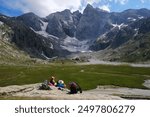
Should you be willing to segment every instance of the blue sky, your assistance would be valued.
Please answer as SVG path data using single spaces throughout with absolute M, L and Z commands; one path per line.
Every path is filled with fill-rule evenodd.
M 146 8 L 150 9 L 150 0 L 0 0 L 0 12 L 9 16 L 16 16 L 20 15 L 24 13 L 30 12 L 34 12 L 36 14 L 40 16 L 45 16 L 49 15 L 49 14 L 57 11 L 61 11 L 65 9 L 69 9 L 72 11 L 79 10 L 82 12 L 88 3 L 96 7 L 112 12 L 119 12 L 128 9 L 135 9 Z

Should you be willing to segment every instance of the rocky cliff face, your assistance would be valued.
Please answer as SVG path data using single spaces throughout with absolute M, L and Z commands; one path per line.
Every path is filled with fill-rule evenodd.
M 40 31 L 41 29 L 42 21 L 41 23 L 41 18 L 36 15 L 33 13 L 26 13 L 28 14 L 24 14 L 16 18 L 17 20 L 21 21 L 26 25 L 29 27 L 33 28 L 35 31 Z
M 109 30 L 112 26 L 108 24 L 108 22 L 109 18 L 108 20 L 110 14 L 108 12 L 98 9 L 93 8 L 91 5 L 88 5 L 85 9 L 81 18 L 77 27 L 77 33 L 76 37 L 80 40 L 91 39 L 95 39 L 100 35 Z
M 149 31 L 150 23 L 150 18 L 146 18 L 138 21 L 134 22 L 128 26 L 123 28 L 119 31 L 114 31 L 115 29 L 109 32 L 104 36 L 101 36 L 95 43 L 92 47 L 94 49 L 98 50 L 102 50 L 102 46 L 103 48 L 105 44 L 106 45 L 103 53 L 101 54 L 105 54 L 107 59 L 107 60 L 112 61 L 119 61 L 132 62 L 149 61 L 150 59 L 150 29 Z M 111 36 L 113 33 L 114 37 L 111 38 Z M 106 42 L 102 40 L 107 40 L 107 42 Z M 109 56 L 109 57 L 107 56 L 108 54 Z M 111 39 L 110 41 L 110 37 Z
M 114 27 L 110 29 L 110 30 L 99 36 L 92 46 L 90 48 L 97 51 L 100 50 L 102 50 L 109 47 L 109 48 L 113 48 L 113 49 L 117 48 L 123 44 L 127 42 L 135 36 L 137 36 L 142 28 L 142 26 L 146 28 L 147 27 L 149 27 L 148 22 L 146 22 L 145 21 L 150 17 L 150 11 L 146 9 L 135 10 L 129 9 L 131 10 L 127 10 L 121 13 L 112 13 L 110 19 L 111 17 L 111 22 L 110 24 Z M 145 24 L 148 26 L 143 25 L 142 21 L 143 22 L 145 22 Z M 150 30 L 146 29 L 146 33 L 147 32 Z M 116 24 L 115 22 L 116 20 Z
M 20 49 L 26 51 L 31 57 L 35 57 L 39 58 L 46 59 L 56 56 L 62 56 L 68 53 L 66 52 L 68 51 L 60 49 L 60 45 L 56 44 L 56 41 L 53 41 L 53 38 L 46 38 L 36 33 L 29 27 L 22 22 L 17 20 L 13 18 L 5 17 L 0 17 L 0 21 L 2 21 L 2 22 L 10 27 L 14 33 L 13 32 L 11 42 L 15 43 Z M 55 49 L 53 45 L 55 45 L 56 48 Z
M 32 60 L 26 52 L 20 50 L 15 44 L 10 41 L 12 41 L 12 37 L 14 33 L 12 29 L 7 25 L 4 22 L 0 21 L 0 64 L 29 64 L 30 62 L 30 64 L 35 60 Z
M 68 9 L 65 10 L 61 12 L 58 12 L 51 14 L 48 16 L 47 17 L 49 23 L 48 24 L 47 30 L 46 31 L 50 34 L 56 36 L 60 38 L 66 38 L 68 36 L 73 37 L 75 36 L 76 28 L 77 25 L 80 19 L 81 15 L 82 14 L 78 11 L 77 11 L 73 13 L 70 12 L 70 10 L 66 10 Z

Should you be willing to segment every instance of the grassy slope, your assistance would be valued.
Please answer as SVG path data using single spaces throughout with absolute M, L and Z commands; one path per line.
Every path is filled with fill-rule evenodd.
M 71 65 L 45 65 L 47 66 L 42 65 L 40 66 L 1 66 L 0 69 L 0 86 L 17 85 L 27 84 L 36 83 L 42 82 L 47 79 L 52 75 L 56 76 L 58 80 L 59 79 L 63 79 L 66 83 L 67 84 L 71 81 L 75 81 L 79 83 L 84 90 L 96 88 L 97 85 L 113 85 L 125 87 L 138 88 L 145 88 L 142 84 L 146 78 L 146 77 L 142 75 L 150 75 L 150 68 L 137 68 L 126 66 L 116 66 L 96 65 L 87 65 L 83 66 Z
M 15 44 L 11 43 L 11 40 L 13 32 L 11 29 L 11 28 L 4 24 L 1 24 L 0 27 L 0 64 L 26 64 L 26 65 L 29 64 L 40 63 L 44 62 L 42 60 L 30 58 L 30 56 L 25 52 L 20 50 Z
M 24 63 L 30 60 L 29 56 L 24 52 L 18 49 L 15 45 L 10 42 L 11 38 L 12 33 L 13 35 L 13 30 L 12 32 L 11 28 L 4 24 L 1 24 L 0 27 L 0 62 L 1 64 L 4 63 L 2 64 L 7 63 Z
M 129 62 L 137 62 L 141 61 L 139 62 L 143 61 L 146 62 L 144 61 L 149 61 L 150 59 L 150 33 L 148 33 L 144 35 L 140 35 L 131 40 L 127 43 L 122 46 L 122 47 L 118 49 L 120 51 L 121 55 L 121 60 Z
M 25 53 L 24 52 L 19 50 L 15 45 L 11 44 L 8 42 L 7 42 L 0 40 L 0 63 L 4 63 L 6 64 L 10 63 L 8 64 L 12 63 L 12 64 L 16 63 L 20 64 L 23 63 L 21 64 L 25 63 L 23 64 L 30 62 L 31 60 L 29 56 Z

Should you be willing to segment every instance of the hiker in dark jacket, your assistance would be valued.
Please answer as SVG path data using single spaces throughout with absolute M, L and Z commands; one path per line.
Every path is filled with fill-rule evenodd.
M 56 86 L 57 84 L 55 80 L 55 77 L 53 76 L 51 76 L 49 83 L 50 86 Z
M 80 86 L 78 86 L 80 85 L 75 82 L 70 82 L 69 84 L 70 94 L 74 94 L 78 93 L 79 90 L 80 92 L 81 94 L 82 92 L 82 90 Z

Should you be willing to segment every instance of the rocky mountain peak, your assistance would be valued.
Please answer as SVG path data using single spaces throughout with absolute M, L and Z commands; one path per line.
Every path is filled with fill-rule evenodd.
M 82 13 L 78 10 L 76 11 L 75 12 L 74 10 L 73 15 L 78 15 Z
M 28 16 L 29 17 L 34 16 L 39 17 L 32 12 L 27 12 L 29 13 L 26 13 L 20 16 Z
M 97 10 L 94 8 L 93 9 L 93 5 L 92 7 L 89 3 L 84 10 L 83 13 L 83 15 L 85 15 L 93 12 Z
M 71 12 L 69 9 L 66 9 L 61 12 L 60 13 L 64 15 L 68 15 L 69 14 L 70 16 Z
M 94 9 L 92 5 L 88 4 L 87 5 L 85 9 L 85 10 L 90 9 Z
M 27 13 L 20 16 L 16 18 L 17 20 L 21 21 L 26 25 L 30 27 L 36 31 L 40 31 L 41 29 L 41 18 L 33 13 L 31 12 L 29 13 Z
M 76 25 L 77 25 L 80 18 L 80 14 L 71 13 L 71 11 L 67 9 L 63 10 L 65 11 L 58 12 L 51 14 L 48 16 L 47 17 L 49 24 L 48 22 L 47 32 L 52 35 L 56 36 L 61 39 L 63 39 L 67 37 L 67 36 L 74 37 L 74 34 L 76 29 Z
M 49 20 L 54 17 L 55 17 L 60 20 L 60 19 L 69 20 L 69 19 L 72 14 L 70 10 L 68 9 L 66 9 L 60 12 L 53 13 L 47 16 L 46 18 Z

